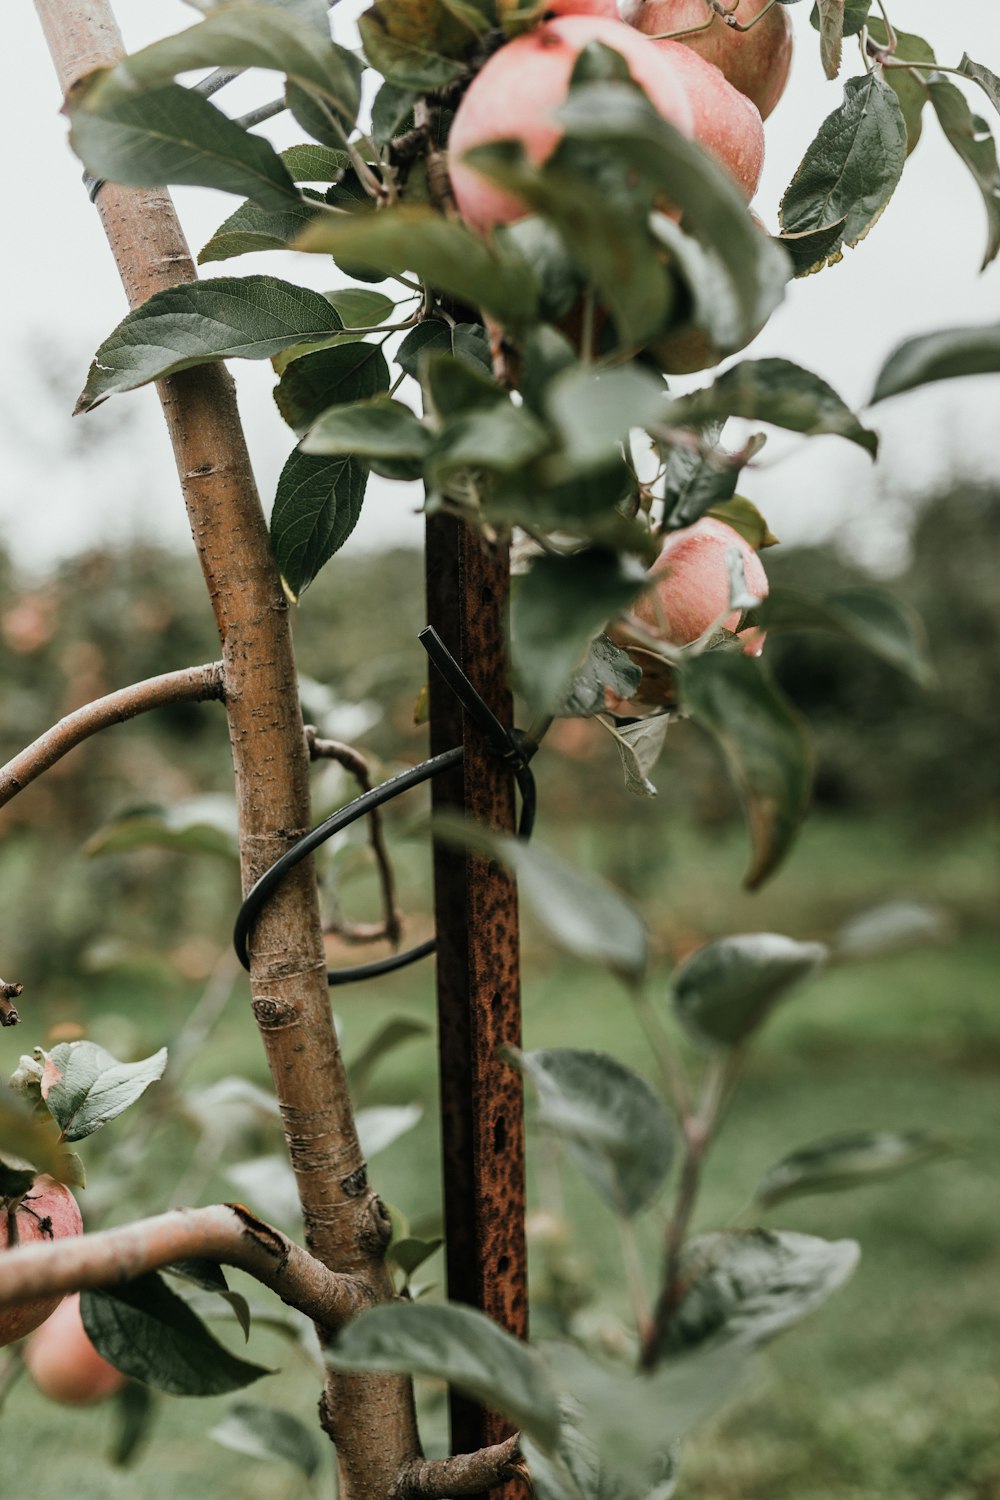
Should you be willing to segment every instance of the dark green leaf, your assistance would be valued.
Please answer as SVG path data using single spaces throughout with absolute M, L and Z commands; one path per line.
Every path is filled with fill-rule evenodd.
M 320 1461 L 318 1446 L 312 1430 L 291 1413 L 274 1407 L 238 1402 L 223 1419 L 208 1431 L 208 1436 L 223 1447 L 254 1458 L 279 1460 L 291 1463 L 310 1479 L 317 1473 Z
M 381 1305 L 361 1314 L 345 1328 L 325 1357 L 335 1368 L 346 1370 L 380 1370 L 436 1377 L 506 1417 L 536 1440 L 547 1452 L 556 1444 L 561 1424 L 555 1388 L 539 1355 L 476 1310 L 455 1304 L 396 1303 Z
M 288 148 L 281 152 L 281 160 L 296 183 L 306 182 L 332 183 L 348 165 L 350 158 L 345 150 L 337 149 L 311 142 Z
M 98 349 L 76 412 L 90 410 L 113 394 L 126 391 L 190 367 L 229 358 L 266 359 L 287 348 L 341 330 L 342 323 L 333 306 L 320 294 L 269 276 L 256 275 L 239 278 L 220 278 L 172 287 L 154 295 L 124 319 Z
M 906 340 L 894 350 L 880 371 L 872 398 L 872 404 L 935 381 L 971 375 L 1000 372 L 1000 323 L 944 330 Z
M 106 1050 L 88 1040 L 59 1044 L 50 1052 L 50 1061 L 60 1074 L 59 1080 L 48 1090 L 46 1103 L 67 1141 L 81 1140 L 118 1116 L 141 1096 L 150 1084 L 161 1078 L 167 1063 L 167 1051 L 164 1047 L 148 1058 L 129 1064 L 120 1063 Z
M 264 1367 L 239 1359 L 219 1344 L 182 1299 L 172 1292 L 154 1272 L 115 1287 L 81 1292 L 80 1310 L 84 1328 L 99 1354 L 123 1373 L 169 1394 L 191 1396 L 219 1395 L 241 1388 L 269 1373 Z
M 387 1258 L 402 1270 L 406 1277 L 410 1278 L 416 1270 L 434 1255 L 444 1242 L 441 1238 L 426 1240 L 410 1236 L 399 1240 L 393 1240 L 387 1252 Z
M 420 378 L 428 404 L 437 416 L 444 419 L 478 410 L 489 410 L 510 402 L 506 392 L 478 362 L 461 358 L 446 352 L 433 352 L 425 347 L 420 360 Z
M 602 371 L 576 364 L 549 382 L 545 398 L 548 415 L 558 430 L 564 449 L 561 467 L 568 474 L 606 466 L 630 430 L 664 421 L 670 407 L 664 382 L 632 362 Z
M 249 1339 L 251 1318 L 249 1305 L 244 1295 L 232 1291 L 229 1287 L 222 1269 L 216 1262 L 194 1259 L 173 1262 L 163 1269 L 169 1273 L 219 1297 L 228 1304 L 246 1339 Z
M 844 103 L 825 119 L 785 193 L 778 213 L 782 230 L 789 233 L 823 229 L 844 217 L 843 242 L 853 248 L 863 239 L 881 215 L 901 176 L 906 154 L 907 130 L 896 94 L 876 72 L 846 81 Z
M 396 362 L 411 377 L 420 379 L 422 360 L 434 353 L 449 353 L 478 369 L 492 373 L 492 364 L 488 340 L 482 326 L 478 324 L 460 324 L 450 325 L 436 319 L 430 319 L 419 324 L 404 337 L 396 353 Z
M 267 209 L 252 201 L 247 201 L 222 223 L 199 253 L 198 263 L 203 264 L 221 261 L 245 254 L 277 249 L 285 249 L 310 220 L 316 209 L 306 202 L 288 206 L 279 210 Z M 322 199 L 314 198 L 316 204 L 322 203 Z
M 274 399 L 284 420 L 300 436 L 328 409 L 335 406 L 366 400 L 388 391 L 390 383 L 388 367 L 380 346 L 361 341 L 332 347 L 299 357 L 288 366 L 274 391 Z
M 132 186 L 156 187 L 166 184 L 206 186 L 252 198 L 263 207 L 279 213 L 298 203 L 301 196 L 275 149 L 263 138 L 243 130 L 199 94 L 173 83 L 139 94 L 116 95 L 106 106 L 99 103 L 100 82 L 107 72 L 88 74 L 69 96 L 70 142 L 92 176 Z
M 358 1097 L 363 1093 L 370 1080 L 370 1076 L 381 1060 L 405 1043 L 429 1035 L 430 1028 L 427 1022 L 407 1016 L 392 1016 L 381 1025 L 357 1055 L 350 1060 L 348 1067 L 353 1097 Z
M 913 610 L 902 601 L 879 588 L 857 587 L 819 599 L 790 590 L 777 589 L 754 610 L 754 622 L 771 631 L 817 630 L 832 633 L 859 644 L 921 685 L 927 685 L 933 678 L 922 622 Z
M 208 794 L 168 808 L 152 807 L 125 810 L 91 837 L 82 847 L 82 853 L 88 858 L 102 855 L 126 853 L 138 848 L 159 847 L 182 853 L 207 853 L 238 861 L 239 854 L 236 806 L 232 797 L 224 794 Z
M 506 474 L 523 468 L 549 449 L 552 441 L 549 432 L 526 407 L 513 405 L 509 400 L 502 400 L 490 409 L 473 410 L 450 421 L 437 438 L 427 460 L 425 471 L 432 488 L 446 488 L 450 479 L 462 471 L 480 469 L 496 474 Z
M 363 15 L 359 23 L 365 55 L 370 66 L 397 87 L 423 93 L 438 89 L 460 76 L 466 69 L 465 54 L 471 39 L 469 31 L 437 0 L 422 0 L 419 4 L 403 5 L 387 0 L 378 0 Z
M 378 91 L 372 105 L 372 136 L 378 146 L 386 146 L 410 118 L 415 103 L 420 96 L 419 91 L 384 82 Z
M 511 224 L 498 227 L 495 233 L 497 242 L 503 249 L 519 256 L 531 269 L 540 289 L 539 315 L 548 322 L 558 322 L 571 315 L 585 288 L 585 279 L 567 244 L 554 225 L 538 215 L 528 215 Z
M 700 1235 L 684 1247 L 678 1279 L 686 1291 L 673 1315 L 661 1352 L 672 1357 L 695 1347 L 753 1346 L 767 1341 L 805 1318 L 845 1284 L 857 1266 L 860 1248 L 851 1239 L 832 1242 L 804 1234 L 759 1230 L 729 1231 Z
M 713 506 L 728 500 L 734 495 L 741 469 L 717 443 L 723 425 L 720 420 L 707 423 L 699 435 L 703 441 L 702 446 L 689 448 L 676 443 L 665 447 L 664 500 L 664 517 L 666 529 L 673 530 L 693 524 Z
M 196 25 L 152 44 L 126 58 L 102 76 L 93 98 L 95 108 L 129 96 L 136 97 L 179 73 L 203 67 L 260 68 L 278 71 L 295 83 L 316 93 L 335 113 L 345 130 L 353 126 L 359 106 L 361 65 L 351 53 L 289 11 L 244 0 L 230 0 Z
M 787 253 L 792 263 L 795 278 L 811 275 L 825 266 L 828 261 L 832 262 L 840 258 L 839 249 L 843 239 L 847 217 L 843 217 L 830 224 L 799 232 L 784 232 L 775 237 L 776 241 Z
M 113 1398 L 115 1408 L 116 1428 L 109 1456 L 109 1462 L 120 1469 L 135 1461 L 148 1438 L 157 1409 L 152 1392 L 146 1387 L 134 1381 L 128 1381 Z
M 658 791 L 647 775 L 657 763 L 663 749 L 670 719 L 669 714 L 659 714 L 626 724 L 620 724 L 610 728 L 617 745 L 622 763 L 626 789 L 635 795 L 654 797 Z
M 963 54 L 958 70 L 963 73 L 979 85 L 986 94 L 996 110 L 1000 113 L 1000 78 L 988 68 L 972 60 L 967 54 Z M 908 59 L 911 55 L 908 50 L 905 55 Z
M 511 1048 L 508 1055 L 533 1083 L 538 1095 L 540 1123 L 564 1141 L 574 1161 L 609 1207 L 623 1217 L 632 1217 L 656 1199 L 669 1173 L 674 1153 L 674 1130 L 665 1105 L 644 1078 L 605 1053 L 564 1048 L 521 1053 Z
M 556 710 L 559 717 L 589 717 L 606 711 L 605 696 L 606 687 L 617 698 L 629 699 L 641 681 L 641 669 L 632 662 L 628 655 L 605 635 L 601 634 L 591 642 L 587 659 L 572 677 L 566 696 Z
M 445 842 L 456 844 L 507 865 L 518 879 L 521 895 L 553 941 L 576 957 L 604 965 L 631 984 L 640 981 L 648 965 L 648 934 L 639 912 L 619 892 L 533 842 L 529 844 L 464 820 L 439 818 L 435 822 L 435 833 Z
M 590 550 L 565 556 L 546 555 L 536 558 L 530 572 L 517 580 L 512 602 L 511 623 L 514 657 L 520 685 L 532 708 L 539 712 L 552 712 L 564 698 L 572 677 L 585 659 L 591 643 L 611 618 L 624 611 L 647 582 L 641 563 L 605 551 Z
M 429 429 L 402 403 L 383 396 L 367 401 L 332 407 L 323 413 L 307 432 L 301 446 L 305 454 L 348 455 L 361 459 L 378 473 L 384 465 L 393 465 L 391 476 L 403 477 L 399 467 L 405 467 L 405 478 L 419 478 L 422 463 L 433 445 L 433 437 Z
M 829 434 L 839 435 L 863 447 L 874 459 L 878 448 L 878 435 L 865 427 L 824 379 L 782 358 L 744 360 L 724 372 L 713 384 L 671 404 L 667 419 L 674 424 L 697 425 L 737 416 L 750 420 L 763 421 L 809 436 Z
M 368 477 L 367 467 L 355 458 L 343 455 L 334 457 L 316 456 L 293 450 L 279 477 L 270 523 L 271 542 L 280 571 L 292 595 L 297 599 L 329 559 L 341 548 L 352 532 L 360 516 Z
M 765 1174 L 756 1191 L 756 1203 L 763 1212 L 791 1198 L 849 1189 L 878 1181 L 914 1166 L 952 1154 L 954 1147 L 947 1141 L 923 1131 L 906 1132 L 872 1132 L 834 1137 L 815 1142 L 785 1157 Z
M 831 80 L 837 77 L 840 70 L 843 38 L 845 33 L 845 0 L 816 0 L 815 8 L 820 36 L 820 48 L 821 60 L 826 77 Z
M 912 152 L 919 140 L 922 132 L 923 111 L 928 101 L 923 72 L 912 71 L 908 68 L 891 66 L 885 69 L 883 76 L 897 94 L 907 130 L 907 155 Z M 936 60 L 933 48 L 919 35 L 899 31 L 894 27 L 898 45 L 896 56 L 918 64 L 923 68 L 933 68 Z M 868 20 L 869 36 L 880 46 L 887 46 L 887 35 L 884 22 L 875 16 Z
M 354 260 L 391 275 L 409 270 L 441 291 L 448 292 L 514 326 L 534 318 L 539 293 L 534 276 L 521 259 L 500 253 L 458 221 L 446 219 L 427 206 L 407 205 L 374 213 L 336 214 L 314 221 L 297 243 L 297 249 L 333 255 L 335 259 Z
M 727 937 L 707 943 L 682 964 L 674 974 L 671 987 L 674 1010 L 685 1029 L 699 1045 L 729 1048 L 740 1045 L 764 1023 L 774 1006 L 791 991 L 813 975 L 828 956 L 823 944 L 798 942 L 776 933 L 753 933 Z
M 733 651 L 710 651 L 685 660 L 681 675 L 682 701 L 694 720 L 717 740 L 743 801 L 751 840 L 752 860 L 744 883 L 751 889 L 758 887 L 778 867 L 794 841 L 808 805 L 812 778 L 812 753 L 801 722 L 758 660 Z
M 997 160 L 996 144 L 987 124 L 980 116 L 974 115 L 961 91 L 947 79 L 937 75 L 926 81 L 931 103 L 948 140 L 968 168 L 982 195 L 987 217 L 987 245 L 981 268 L 990 264 L 1000 250 L 1000 167 Z
M 867 21 L 872 0 L 848 0 L 842 5 L 843 15 L 843 36 L 856 35 Z M 810 23 L 816 31 L 821 31 L 821 15 L 818 4 L 814 4 L 810 16 Z M 796 0 L 780 0 L 786 4 L 796 3 Z

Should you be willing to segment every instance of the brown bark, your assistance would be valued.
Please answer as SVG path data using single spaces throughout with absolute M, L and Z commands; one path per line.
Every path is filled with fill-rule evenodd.
M 299 704 L 288 615 L 239 421 L 231 378 L 221 364 L 183 372 L 158 385 L 196 548 L 222 640 L 227 709 L 240 825 L 241 862 L 245 890 L 310 825 L 309 764 Z M 252 939 L 252 1000 L 280 1105 L 310 1249 L 327 1267 L 362 1279 L 374 1302 L 393 1295 L 384 1253 L 390 1227 L 384 1208 L 367 1181 L 330 1009 L 314 871 L 308 860 L 291 873 L 262 915 Z M 343 1500 L 377 1500 L 388 1493 L 396 1470 L 419 1453 L 409 1382 L 399 1377 L 333 1375 L 328 1380 L 323 1405 L 323 1422 L 337 1446 Z M 132 307 L 166 287 L 197 279 L 188 249 L 167 192 L 126 189 L 108 184 L 97 195 L 97 206 Z M 106 0 L 35 0 L 64 91 L 93 67 L 111 64 L 122 52 L 120 37 Z
M 166 704 L 224 698 L 222 663 L 212 663 L 158 676 L 116 691 L 85 705 L 66 716 L 0 769 L 0 806 L 4 805 L 72 749 L 99 731 Z

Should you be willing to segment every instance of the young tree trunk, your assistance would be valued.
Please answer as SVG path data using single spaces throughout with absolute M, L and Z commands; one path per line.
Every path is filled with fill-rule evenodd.
M 288 611 L 276 568 L 228 373 L 220 364 L 184 372 L 158 384 L 196 548 L 222 642 L 225 691 L 239 818 L 242 877 L 245 890 L 311 825 L 308 754 L 301 717 Z M 391 1228 L 385 1210 L 366 1178 L 343 1065 L 332 1022 L 314 871 L 308 860 L 289 876 L 260 918 L 252 940 L 251 1001 L 272 1074 L 300 1196 L 308 1246 L 326 1267 L 361 1278 L 375 1303 L 394 1295 L 383 1255 Z M 400 1377 L 329 1375 L 322 1405 L 323 1424 L 337 1445 L 342 1500 L 384 1500 L 401 1465 L 419 1455 L 410 1384 Z M 126 189 L 102 185 L 95 201 L 132 307 L 171 285 L 196 279 L 195 269 L 167 192 Z M 63 90 L 95 67 L 111 65 L 122 53 L 122 43 L 106 0 L 35 0 Z

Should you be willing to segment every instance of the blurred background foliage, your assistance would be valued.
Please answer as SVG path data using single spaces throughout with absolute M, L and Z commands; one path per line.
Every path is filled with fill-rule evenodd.
M 973 488 L 925 498 L 914 518 L 909 566 L 889 585 L 924 617 L 938 680 L 926 693 L 864 654 L 817 635 L 772 640 L 767 658 L 814 731 L 818 768 L 814 812 L 785 869 L 757 896 L 740 890 L 746 848 L 737 803 L 713 748 L 687 725 L 671 726 L 653 802 L 628 796 L 612 739 L 595 723 L 561 721 L 538 759 L 541 839 L 622 886 L 647 913 L 657 956 L 653 1000 L 662 1001 L 668 966 L 713 934 L 761 928 L 827 939 L 857 912 L 892 899 L 931 905 L 934 945 L 832 969 L 778 1015 L 761 1040 L 711 1167 L 698 1222 L 708 1228 L 738 1216 L 763 1171 L 786 1152 L 828 1133 L 877 1128 L 934 1130 L 962 1142 L 962 1154 L 887 1185 L 775 1211 L 768 1223 L 862 1241 L 862 1271 L 834 1305 L 766 1356 L 764 1379 L 687 1451 L 681 1494 L 718 1500 L 998 1500 L 1000 1486 L 997 1276 L 1000 1272 L 1000 1217 L 996 1189 L 1000 1044 L 997 823 L 1000 804 L 1000 491 Z M 209 1092 L 224 1077 L 266 1083 L 264 1061 L 228 947 L 239 882 L 230 857 L 149 847 L 88 857 L 88 847 L 114 817 L 135 806 L 178 806 L 231 788 L 223 712 L 209 702 L 164 710 L 91 739 L 0 812 L 0 974 L 25 983 L 21 1027 L 0 1033 L 0 1066 L 6 1076 L 31 1046 L 87 1034 L 124 1058 L 177 1042 L 194 1050 L 186 1076 L 86 1146 L 90 1185 L 82 1201 L 92 1227 L 183 1202 L 252 1195 L 226 1175 L 233 1162 L 280 1151 L 278 1124 L 251 1094 Z M 43 582 L 25 582 L 0 558 L 0 758 L 6 759 L 63 714 L 117 685 L 216 656 L 214 626 L 193 561 L 136 546 L 72 559 Z M 344 554 L 307 594 L 295 617 L 307 719 L 366 750 L 378 776 L 426 755 L 426 729 L 414 721 L 426 669 L 415 635 L 424 619 L 420 557 L 401 552 Z M 242 1500 L 298 1493 L 302 1477 L 217 1449 L 206 1437 L 229 1403 L 166 1401 L 144 1464 L 123 1473 L 106 1459 L 113 1412 L 66 1412 L 43 1402 L 24 1380 L 8 1393 L 2 1417 L 51 1455 L 41 1495 L 166 1500 L 191 1491 Z M 374 1161 L 375 1182 L 416 1234 L 435 1234 L 438 1206 L 433 1040 L 432 965 L 333 995 L 349 1062 L 393 1016 L 414 1022 L 411 1039 L 370 1071 L 360 1103 L 379 1109 L 421 1106 L 420 1122 Z M 539 1332 L 572 1310 L 591 1338 L 615 1344 L 626 1302 L 615 1235 L 583 1185 L 536 1141 L 532 1153 L 533 1294 Z M 603 1047 L 644 1070 L 649 1058 L 624 996 L 604 976 L 554 955 L 527 915 L 525 927 L 525 1023 L 527 1044 Z M 418 791 L 393 805 L 387 819 L 411 941 L 430 932 L 426 797 Z M 353 919 L 377 916 L 377 888 L 363 827 L 327 847 L 321 869 L 327 901 Z M 310 1418 L 317 1385 L 307 1352 L 261 1327 L 249 1354 L 285 1371 L 249 1393 Z M 822 593 L 869 577 L 832 546 L 767 554 L 771 580 Z M 354 794 L 345 772 L 327 763 L 315 768 L 317 818 Z M 661 1232 L 656 1210 L 639 1227 L 652 1266 Z M 431 1447 L 441 1440 L 441 1392 L 429 1389 Z M 358 955 L 334 938 L 332 963 Z M 420 1278 L 440 1282 L 439 1257 Z M 192 1012 L 214 1028 L 199 1037 Z

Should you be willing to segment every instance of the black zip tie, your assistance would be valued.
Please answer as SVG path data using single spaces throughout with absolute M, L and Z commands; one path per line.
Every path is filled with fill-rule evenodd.
M 245 897 L 235 922 L 233 938 L 236 954 L 244 969 L 250 970 L 249 936 L 260 912 L 285 875 L 323 843 L 376 808 L 420 784 L 459 765 L 464 759 L 464 745 L 460 745 L 406 770 L 353 800 L 293 844 L 257 881 Z M 529 762 L 537 747 L 517 731 L 510 731 L 501 724 L 432 627 L 426 627 L 418 637 L 430 659 L 483 735 L 491 752 L 512 768 L 523 798 L 517 836 L 526 841 L 533 830 L 536 808 L 536 788 Z M 436 939 L 430 939 L 406 951 L 378 960 L 327 972 L 327 983 L 332 986 L 373 978 L 402 968 L 435 952 Z

